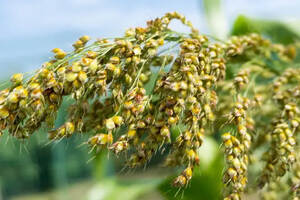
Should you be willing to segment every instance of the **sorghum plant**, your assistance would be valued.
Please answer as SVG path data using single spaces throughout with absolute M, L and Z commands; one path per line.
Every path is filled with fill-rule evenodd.
M 272 68 L 262 61 L 268 59 L 272 60 L 274 56 L 282 63 L 291 63 L 296 54 L 295 47 L 275 44 L 257 34 L 231 37 L 225 42 L 200 34 L 184 16 L 175 12 L 147 22 L 147 28 L 140 27 L 128 29 L 123 37 L 112 39 L 100 39 L 91 43 L 88 36 L 81 37 L 73 45 L 75 51 L 68 53 L 58 48 L 53 49 L 54 57 L 26 80 L 21 73 L 11 76 L 11 86 L 0 92 L 0 128 L 16 138 L 26 139 L 43 126 L 49 128 L 49 140 L 58 140 L 70 137 L 75 134 L 90 134 L 87 144 L 97 152 L 105 148 L 118 155 L 128 155 L 125 166 L 133 168 L 147 164 L 156 152 L 164 150 L 167 146 L 169 151 L 164 164 L 168 166 L 179 166 L 183 168 L 172 184 L 177 187 L 186 187 L 192 178 L 194 169 L 200 162 L 197 151 L 205 140 L 205 135 L 221 135 L 226 165 L 224 172 L 224 200 L 239 200 L 247 190 L 248 169 L 256 160 L 263 159 L 263 167 L 253 187 L 263 188 L 262 198 L 269 198 L 273 183 L 280 181 L 283 176 L 288 174 L 286 181 L 296 199 L 299 194 L 300 174 L 299 159 L 297 155 L 297 134 L 300 121 L 298 104 L 300 95 L 300 71 L 295 65 L 283 70 Z M 68 120 L 61 127 L 53 129 L 58 110 L 65 98 L 73 99 L 73 104 L 69 106 Z M 179 20 L 191 29 L 189 34 L 175 32 L 168 27 L 173 18 Z M 256 152 L 263 147 L 266 153 L 255 158 Z M 173 129 L 180 129 L 178 135 Z

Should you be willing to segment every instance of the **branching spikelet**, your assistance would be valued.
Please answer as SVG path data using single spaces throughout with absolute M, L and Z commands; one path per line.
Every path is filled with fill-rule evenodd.
M 251 147 L 251 143 L 252 137 L 247 127 L 248 122 L 249 118 L 248 113 L 249 113 L 249 109 L 255 105 L 250 99 L 241 96 L 241 90 L 243 85 L 248 82 L 249 70 L 245 71 L 243 68 L 237 75 L 234 79 L 234 83 L 236 95 L 236 100 L 232 112 L 230 113 L 229 120 L 236 128 L 235 132 L 235 136 L 229 132 L 222 134 L 223 143 L 225 148 L 225 159 L 227 164 L 227 168 L 224 174 L 223 179 L 224 184 L 228 189 L 224 191 L 227 195 L 226 200 L 230 200 L 241 199 L 243 193 L 245 189 L 248 179 L 247 177 L 249 160 L 249 151 Z
M 299 122 L 299 109 L 297 105 L 298 93 L 298 86 L 287 89 L 286 86 L 295 82 L 299 84 L 299 69 L 288 69 L 277 79 L 276 79 L 273 85 L 274 91 L 274 99 L 277 103 L 281 111 L 281 113 L 275 117 L 273 124 L 273 129 L 271 133 L 271 147 L 267 153 L 265 154 L 265 158 L 267 162 L 261 179 L 261 185 L 264 185 L 266 182 L 274 180 L 274 178 L 284 176 L 286 172 L 290 170 L 292 165 L 296 160 L 296 156 L 295 149 L 297 141 L 296 140 L 296 134 L 298 130 Z
M 242 198 L 248 179 L 249 156 L 255 149 L 251 145 L 254 137 L 253 133 L 256 128 L 261 133 L 260 122 L 251 113 L 254 108 L 265 109 L 266 100 L 272 96 L 281 111 L 277 116 L 270 111 L 266 112 L 276 118 L 270 135 L 271 149 L 268 154 L 266 167 L 263 172 L 261 185 L 271 181 L 271 177 L 285 174 L 296 160 L 294 149 L 297 144 L 295 135 L 300 122 L 297 100 L 300 95 L 300 86 L 288 87 L 299 79 L 299 69 L 288 69 L 282 76 L 276 79 L 272 90 L 258 89 L 259 93 L 253 90 L 253 83 L 256 75 L 260 75 L 264 78 L 270 78 L 270 72 L 261 62 L 255 67 L 253 59 L 257 57 L 269 58 L 271 54 L 277 54 L 280 60 L 289 61 L 295 56 L 293 48 L 275 44 L 257 34 L 231 37 L 227 42 L 217 43 L 200 34 L 184 16 L 174 12 L 148 22 L 146 28 L 139 27 L 128 29 L 123 37 L 111 39 L 100 39 L 90 44 L 89 36 L 82 36 L 73 45 L 75 51 L 68 53 L 58 48 L 53 49 L 54 58 L 44 64 L 32 77 L 26 78 L 21 74 L 16 74 L 11 77 L 11 87 L 0 91 L 0 122 L 1 134 L 5 130 L 17 138 L 27 138 L 43 126 L 49 128 L 49 139 L 56 140 L 70 137 L 77 133 L 90 133 L 90 137 L 86 143 L 97 152 L 105 147 L 116 154 L 130 153 L 125 165 L 132 168 L 147 164 L 156 152 L 170 147 L 164 165 L 183 167 L 182 171 L 172 185 L 185 188 L 191 180 L 196 167 L 200 163 L 198 151 L 205 140 L 204 136 L 221 130 L 220 122 L 233 128 L 222 136 L 225 151 L 226 169 L 224 175 L 225 199 L 237 200 Z M 53 128 L 57 113 L 65 98 L 72 99 L 67 121 L 58 128 Z M 233 79 L 228 78 L 226 64 L 242 57 L 246 60 Z M 169 23 L 175 18 L 191 29 L 190 34 L 179 33 L 169 29 Z M 261 134 L 256 138 L 263 138 Z M 175 134 L 175 128 L 179 133 Z

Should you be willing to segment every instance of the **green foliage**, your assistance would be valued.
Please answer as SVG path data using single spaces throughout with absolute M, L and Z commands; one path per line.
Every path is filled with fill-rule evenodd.
M 223 13 L 222 1 L 220 0 L 204 0 L 202 1 L 203 5 L 204 9 L 203 9 L 206 19 L 206 21 L 208 25 L 212 35 L 218 38 L 222 39 L 226 39 L 226 38 L 228 35 L 228 30 L 227 23 L 224 12 Z
M 87 163 L 89 156 L 87 153 L 88 150 L 86 146 L 82 146 L 84 137 L 73 138 L 67 141 L 59 141 L 55 143 L 49 143 L 45 129 L 41 129 L 27 141 L 23 140 L 23 141 L 18 140 L 5 133 L 0 140 L 0 180 L 0 186 L 5 198 L 13 194 L 23 193 L 22 194 L 33 192 L 49 190 L 51 188 L 57 188 L 66 186 L 70 180 L 76 180 L 90 175 L 90 170 L 91 166 Z M 57 127 L 65 121 L 66 115 L 66 110 L 69 103 L 67 100 L 60 109 L 56 123 Z
M 222 196 L 222 182 L 221 184 L 222 176 L 222 172 L 224 167 L 223 156 L 219 150 L 219 144 L 212 138 L 206 138 L 205 142 L 201 148 L 198 152 L 201 164 L 194 170 L 194 174 L 190 184 L 185 188 L 179 189 L 172 186 L 170 182 L 174 177 L 170 177 L 163 182 L 158 188 L 161 193 L 166 199 L 171 200 L 176 200 L 174 199 L 183 200 L 219 200 Z
M 255 32 L 256 33 L 262 34 L 268 37 L 274 42 L 276 42 L 284 44 L 291 44 L 296 42 L 300 40 L 300 35 L 285 24 L 281 22 L 257 19 L 253 19 L 245 16 L 243 15 L 239 15 L 241 16 L 238 16 L 233 25 L 233 27 L 231 33 L 233 35 L 242 35 Z
M 100 181 L 93 187 L 89 193 L 91 199 L 115 200 L 120 200 L 118 199 L 126 200 L 130 200 L 139 199 L 140 196 L 149 193 L 151 194 L 155 188 L 161 181 L 161 179 L 149 178 L 136 179 L 128 180 L 124 180 L 113 178 L 107 178 L 109 179 L 104 179 Z

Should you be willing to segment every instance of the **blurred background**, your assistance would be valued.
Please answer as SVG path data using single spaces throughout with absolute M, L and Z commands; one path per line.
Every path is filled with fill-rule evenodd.
M 267 0 L 263 1 L 245 0 L 238 1 L 234 0 L 151 0 L 126 0 L 122 1 L 104 0 L 28 0 L 24 1 L 12 0 L 0 0 L 0 71 L 0 80 L 5 81 L 14 73 L 21 72 L 30 72 L 39 68 L 42 63 L 48 60 L 51 55 L 50 50 L 56 47 L 71 51 L 73 42 L 82 35 L 88 35 L 93 38 L 121 36 L 128 27 L 144 26 L 147 20 L 162 16 L 167 12 L 176 11 L 186 16 L 201 32 L 223 39 L 233 34 L 241 34 L 249 32 L 258 32 L 275 41 L 287 44 L 299 39 L 300 28 L 300 1 L 294 0 Z M 87 138 L 76 136 L 71 139 L 49 144 L 47 140 L 47 131 L 41 130 L 28 141 L 18 141 L 5 135 L 0 138 L 0 200 L 10 199 L 15 200 L 47 200 L 76 199 L 106 200 L 123 199 L 121 200 L 148 199 L 219 199 L 221 194 L 221 178 L 223 166 L 223 158 L 220 152 L 218 143 L 213 139 L 208 138 L 200 152 L 201 164 L 190 186 L 184 192 L 170 187 L 170 180 L 178 169 L 164 169 L 158 164 L 161 156 L 156 156 L 146 169 L 129 170 L 122 168 L 124 162 L 120 159 L 103 153 L 96 156 L 88 152 L 88 148 L 82 144 Z M 56 126 L 62 124 L 66 116 L 66 110 L 62 107 Z M 173 23 L 173 27 L 179 31 L 184 31 L 183 27 Z

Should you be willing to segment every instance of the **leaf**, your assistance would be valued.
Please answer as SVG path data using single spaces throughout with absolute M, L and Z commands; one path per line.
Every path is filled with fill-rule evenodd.
M 159 186 L 159 190 L 164 197 L 169 200 L 209 200 L 216 200 L 221 199 L 222 191 L 222 171 L 224 167 L 223 157 L 219 150 L 219 146 L 215 140 L 209 137 L 206 137 L 204 143 L 198 153 L 200 160 L 200 166 L 194 169 L 193 177 L 188 187 L 183 190 L 179 190 L 178 188 L 174 188 L 170 183 L 174 177 L 170 177 L 166 180 Z
M 296 32 L 287 25 L 282 22 L 274 21 L 263 20 L 259 19 L 255 19 L 249 18 L 243 15 L 239 15 L 241 16 L 238 16 L 234 23 L 231 33 L 233 35 L 241 35 L 256 32 L 254 33 L 259 33 L 271 39 L 272 41 L 285 44 L 289 44 L 294 43 L 298 40 L 300 39 L 300 37 L 299 32 Z
M 115 164 L 111 158 L 109 159 L 107 155 L 107 150 L 103 150 L 95 155 L 95 159 L 93 161 L 93 177 L 98 181 L 103 179 L 114 175 L 115 173 Z
M 121 180 L 113 178 L 107 178 L 109 179 L 104 179 L 100 182 L 94 187 L 93 187 L 89 193 L 88 199 L 91 200 L 120 200 L 118 199 L 126 200 L 130 200 L 139 199 L 140 196 L 155 189 L 155 187 L 161 183 L 161 179 L 147 178 L 131 180 Z
M 222 6 L 221 0 L 204 0 L 202 1 L 203 3 L 204 11 L 207 23 L 213 36 L 218 37 L 216 38 L 224 39 L 227 37 L 228 33 L 228 27 L 226 19 L 223 11 Z

